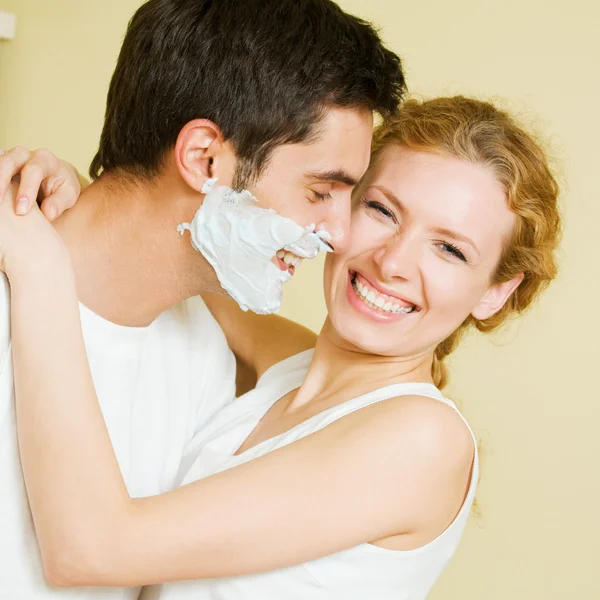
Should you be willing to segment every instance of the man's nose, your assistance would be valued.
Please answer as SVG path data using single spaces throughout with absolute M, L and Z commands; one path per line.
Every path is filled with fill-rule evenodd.
M 329 244 L 334 252 L 339 253 L 344 252 L 348 247 L 350 231 L 351 207 L 350 199 L 346 202 L 331 203 L 332 205 L 324 216 L 320 223 L 317 224 L 316 231 L 325 230 L 331 237 Z

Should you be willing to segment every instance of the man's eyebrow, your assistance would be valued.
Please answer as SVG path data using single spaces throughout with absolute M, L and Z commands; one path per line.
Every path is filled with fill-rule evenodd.
M 333 170 L 309 172 L 305 176 L 308 180 L 317 181 L 338 182 L 353 187 L 358 183 L 358 178 L 353 177 L 345 171 L 341 169 Z

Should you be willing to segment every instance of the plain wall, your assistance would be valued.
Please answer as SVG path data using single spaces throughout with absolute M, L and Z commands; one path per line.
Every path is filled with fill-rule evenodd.
M 534 310 L 494 339 L 475 335 L 467 339 L 452 360 L 451 395 L 458 401 L 483 444 L 482 478 L 478 496 L 481 516 L 472 519 L 460 550 L 430 597 L 434 600 L 555 600 L 600 598 L 600 577 L 596 569 L 600 551 L 599 517 L 600 395 L 596 387 L 597 343 L 600 326 L 596 305 L 600 297 L 597 233 L 600 216 L 596 178 L 600 168 L 600 128 L 596 113 L 600 103 L 598 67 L 600 63 L 599 6 L 595 0 L 473 0 L 402 2 L 395 0 L 340 0 L 341 7 L 382 25 L 383 37 L 404 59 L 412 92 L 429 96 L 460 93 L 499 98 L 535 126 L 550 143 L 564 182 L 565 236 L 561 254 L 561 275 Z M 106 90 L 128 19 L 140 3 L 136 0 L 0 0 L 0 9 L 18 14 L 17 40 L 0 43 L 0 148 L 21 144 L 32 148 L 47 146 L 85 171 L 95 150 L 102 123 Z M 318 330 L 324 318 L 320 261 L 304 265 L 287 289 L 284 313 Z

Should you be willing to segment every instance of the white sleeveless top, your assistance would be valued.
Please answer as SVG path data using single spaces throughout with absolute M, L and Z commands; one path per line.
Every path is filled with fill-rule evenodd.
M 389 550 L 365 543 L 331 555 L 291 567 L 254 575 L 167 584 L 146 589 L 142 598 L 212 600 L 367 600 L 421 600 L 425 597 L 456 550 L 470 512 L 478 479 L 477 445 L 472 432 L 475 450 L 470 486 L 461 510 L 452 523 L 439 537 L 422 547 L 408 551 Z M 398 396 L 419 395 L 436 399 L 459 411 L 453 403 L 445 398 L 434 385 L 423 383 L 396 384 L 384 387 L 333 407 L 302 422 L 290 430 L 265 441 L 236 456 L 236 452 L 274 403 L 301 385 L 313 355 L 311 350 L 289 358 L 273 366 L 261 377 L 256 388 L 220 411 L 198 435 L 184 465 L 187 470 L 180 483 L 186 484 L 246 462 L 298 440 L 363 407 Z

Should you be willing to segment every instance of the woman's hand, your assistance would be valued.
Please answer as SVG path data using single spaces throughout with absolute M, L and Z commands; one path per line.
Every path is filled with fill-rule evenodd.
M 0 150 L 0 202 L 14 179 L 19 179 L 19 187 L 14 199 L 14 209 L 17 215 L 24 215 L 30 212 L 39 199 L 41 211 L 49 221 L 53 221 L 65 211 L 73 206 L 88 183 L 77 171 L 73 166 L 66 162 L 58 159 L 53 153 L 45 149 L 30 151 L 22 147 L 16 147 L 6 152 Z
M 20 278 L 38 271 L 48 274 L 48 270 L 52 270 L 54 263 L 58 266 L 68 261 L 68 252 L 59 235 L 34 203 L 30 214 L 23 217 L 16 216 L 13 209 L 18 190 L 17 184 L 13 183 L 8 186 L 0 201 L 0 270 L 6 273 L 11 283 Z

